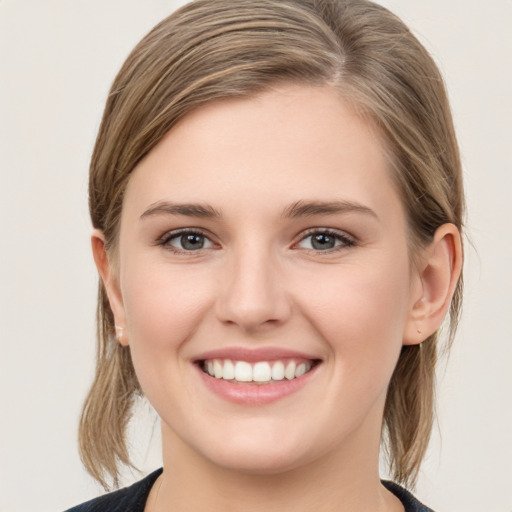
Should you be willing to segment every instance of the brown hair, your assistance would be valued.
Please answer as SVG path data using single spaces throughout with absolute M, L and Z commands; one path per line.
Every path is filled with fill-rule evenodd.
M 377 125 L 385 140 L 393 173 L 407 214 L 413 248 L 428 243 L 439 225 L 450 222 L 462 230 L 463 198 L 460 161 L 448 102 L 441 75 L 429 54 L 398 18 L 382 7 L 364 0 L 199 0 L 185 6 L 157 25 L 132 51 L 115 80 L 109 94 L 91 162 L 89 196 L 92 224 L 103 231 L 108 255 L 115 253 L 124 192 L 132 170 L 177 122 L 197 107 L 221 98 L 250 96 L 282 81 L 334 86 L 361 114 Z M 80 446 L 82 459 L 89 472 L 106 487 L 108 475 L 117 486 L 119 463 L 130 464 L 124 435 L 135 397 L 141 394 L 128 349 L 119 345 L 115 339 L 113 315 L 104 289 L 100 282 L 98 302 L 98 340 L 96 376 L 84 406 L 80 426 Z M 438 336 L 436 332 L 419 346 L 404 346 L 390 384 L 384 414 L 383 436 L 393 477 L 400 482 L 413 485 L 430 438 L 434 411 L 434 391 Z M 451 305 L 449 341 L 453 338 L 461 306 L 462 280 L 459 280 Z

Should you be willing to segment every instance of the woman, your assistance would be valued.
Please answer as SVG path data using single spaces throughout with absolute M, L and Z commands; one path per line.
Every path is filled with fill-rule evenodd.
M 413 485 L 429 440 L 433 414 L 434 375 L 439 327 L 448 312 L 453 338 L 461 302 L 463 192 L 459 156 L 443 82 L 432 59 L 399 19 L 383 8 L 362 0 L 201 0 L 185 6 L 155 27 L 132 51 L 113 84 L 91 162 L 90 207 L 93 224 L 92 249 L 101 279 L 98 307 L 99 342 L 97 372 L 83 411 L 80 431 L 81 453 L 86 467 L 99 482 L 118 484 L 118 464 L 130 464 L 124 434 L 134 398 L 143 393 L 161 417 L 164 468 L 131 487 L 95 500 L 71 510 L 244 510 L 400 511 L 427 510 L 403 486 Z M 378 469 L 381 438 L 396 483 L 380 482 Z

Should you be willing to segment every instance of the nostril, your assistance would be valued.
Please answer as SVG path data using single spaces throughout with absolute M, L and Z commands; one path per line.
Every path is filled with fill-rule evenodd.
M 286 292 L 279 277 L 283 273 L 275 267 L 273 257 L 269 255 L 268 242 L 255 237 L 251 240 L 246 240 L 240 249 L 234 249 L 231 265 L 225 267 L 226 274 L 219 277 L 219 287 L 216 306 L 218 319 L 227 324 L 235 324 L 244 330 L 249 331 L 274 327 L 285 321 L 291 315 Z
M 291 308 L 286 304 L 285 299 L 268 297 L 265 299 L 261 299 L 254 297 L 245 297 L 241 298 L 233 296 L 225 298 L 225 300 L 219 302 L 217 315 L 220 321 L 228 325 L 236 325 L 246 331 L 262 330 L 275 327 L 286 321 L 290 316 Z

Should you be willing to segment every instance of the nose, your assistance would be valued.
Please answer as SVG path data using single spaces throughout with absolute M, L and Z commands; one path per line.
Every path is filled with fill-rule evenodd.
M 242 330 L 248 332 L 263 331 L 282 324 L 287 321 L 291 313 L 291 302 L 286 291 L 283 275 L 275 258 L 268 251 L 248 247 L 239 251 L 226 261 L 226 267 L 220 281 L 220 290 L 217 301 L 217 317 L 224 323 L 238 326 Z

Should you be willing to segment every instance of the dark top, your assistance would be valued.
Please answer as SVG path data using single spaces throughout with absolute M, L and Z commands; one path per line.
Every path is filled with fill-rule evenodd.
M 130 486 L 102 496 L 91 500 L 68 510 L 65 512 L 143 512 L 147 498 L 154 483 L 158 477 L 162 472 L 162 468 L 152 473 L 142 480 Z M 405 512 L 433 512 L 430 508 L 426 507 L 417 500 L 406 490 L 400 486 L 390 481 L 382 481 L 383 485 L 391 492 L 399 498 L 405 508 Z

